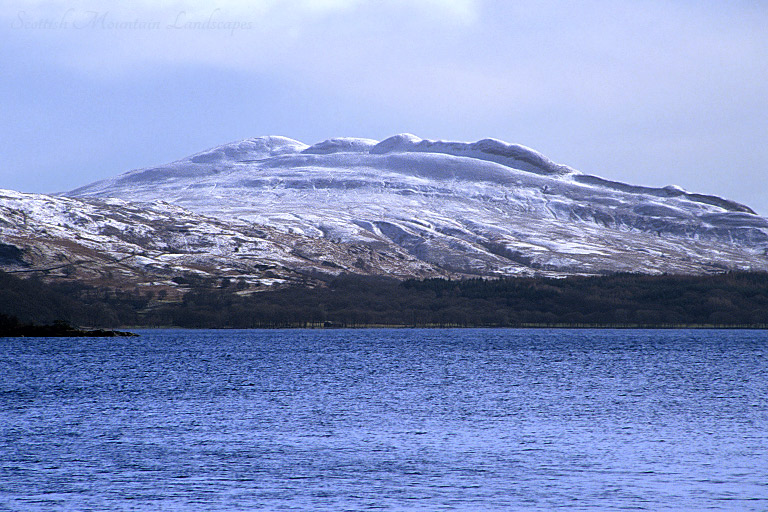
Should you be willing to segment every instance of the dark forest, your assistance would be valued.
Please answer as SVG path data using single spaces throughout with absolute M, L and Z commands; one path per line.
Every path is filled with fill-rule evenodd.
M 452 280 L 436 279 L 403 281 L 348 275 L 329 279 L 324 286 L 313 288 L 299 287 L 251 293 L 236 286 L 225 286 L 199 279 L 189 279 L 188 290 L 180 300 L 169 300 L 151 291 L 98 289 L 73 283 L 47 284 L 34 278 L 23 280 L 7 274 L 0 274 L 0 322 L 9 325 L 48 325 L 56 323 L 88 327 L 279 328 L 288 327 L 354 327 L 377 326 L 436 327 L 719 327 L 764 328 L 768 326 L 768 273 L 728 273 L 702 276 L 620 274 L 598 277 L 573 277 L 562 279 L 523 278 Z

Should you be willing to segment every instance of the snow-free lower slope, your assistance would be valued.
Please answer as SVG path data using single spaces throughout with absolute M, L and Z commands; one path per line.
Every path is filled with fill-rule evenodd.
M 471 275 L 588 274 L 620 271 L 698 273 L 737 269 L 768 270 L 768 222 L 743 205 L 714 196 L 689 193 L 675 186 L 660 188 L 633 186 L 579 173 L 528 148 L 491 139 L 472 143 L 429 141 L 410 135 L 398 135 L 380 142 L 368 139 L 334 138 L 311 146 L 283 137 L 262 137 L 224 145 L 167 165 L 133 171 L 71 191 L 67 196 L 88 198 L 115 197 L 131 201 L 167 201 L 199 214 L 226 221 L 246 222 L 321 240 L 403 249 L 412 257 L 449 272 Z

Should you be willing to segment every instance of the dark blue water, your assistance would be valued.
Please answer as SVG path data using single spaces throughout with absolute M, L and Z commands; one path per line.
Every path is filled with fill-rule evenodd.
M 153 331 L 129 339 L 0 339 L 0 510 L 40 511 L 75 510 L 550 510 L 768 510 L 768 332 L 753 331 L 372 330 L 342 331 Z

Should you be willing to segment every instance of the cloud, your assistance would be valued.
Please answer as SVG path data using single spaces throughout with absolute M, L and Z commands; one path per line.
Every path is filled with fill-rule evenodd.
M 0 3 L 0 19 L 5 19 L 4 29 L 12 28 L 13 36 L 25 39 L 29 44 L 46 46 L 51 58 L 58 66 L 74 68 L 98 78 L 120 77 L 159 65 L 183 66 L 190 65 L 258 72 L 265 69 L 302 71 L 298 64 L 308 58 L 319 58 L 317 49 L 326 48 L 323 59 L 330 59 L 335 51 L 345 52 L 344 45 L 361 46 L 355 42 L 340 40 L 336 32 L 363 39 L 362 52 L 367 43 L 377 44 L 363 34 L 348 30 L 358 25 L 372 28 L 385 41 L 398 39 L 398 25 L 385 21 L 396 19 L 412 27 L 417 24 L 426 31 L 442 26 L 470 25 L 478 19 L 479 3 L 475 0 L 391 0 L 387 2 L 366 2 L 362 0 L 263 0 L 256 2 L 222 0 L 212 7 L 210 3 L 196 0 L 154 2 L 143 0 L 121 7 L 102 0 L 32 1 L 20 8 L 7 1 Z M 374 26 L 381 23 L 388 25 L 388 31 L 377 30 Z M 357 61 L 366 57 L 358 52 Z
M 661 110 L 673 116 L 698 110 L 707 102 L 715 109 L 734 102 L 760 103 L 766 91 L 765 52 L 768 38 L 760 23 L 768 20 L 764 10 L 715 9 L 657 2 L 639 4 L 596 1 L 575 4 L 559 2 L 494 2 L 475 0 L 390 0 L 382 3 L 359 0 L 263 0 L 256 2 L 221 0 L 214 9 L 204 1 L 140 1 L 119 9 L 105 0 L 27 1 L 22 11 L 5 1 L 0 12 L 17 29 L 13 35 L 41 48 L 56 67 L 77 71 L 96 80 L 121 80 L 144 73 L 170 72 L 180 67 L 194 67 L 214 73 L 221 69 L 281 77 L 331 92 L 343 91 L 356 99 L 440 110 L 447 105 L 481 114 L 501 109 L 537 108 L 547 110 L 581 111 L 588 116 L 628 115 Z M 68 24 L 62 29 L 23 28 L 46 20 Z
M 194 15 L 201 15 L 215 11 L 221 11 L 232 17 L 246 18 L 252 21 L 266 21 L 287 17 L 298 23 L 323 15 L 375 8 L 390 11 L 406 11 L 424 16 L 454 18 L 469 21 L 476 19 L 480 5 L 480 0 L 389 0 L 385 2 L 372 2 L 365 0 L 219 0 L 213 5 L 209 0 L 137 0 L 127 5 L 119 5 L 107 0 L 28 0 L 23 3 L 1 0 L 0 5 L 0 17 L 17 20 L 26 16 L 38 20 L 47 19 L 55 22 L 65 16 L 86 17 L 92 13 L 112 12 L 117 18 L 124 19 L 137 16 L 147 19 L 159 19 L 182 12 Z

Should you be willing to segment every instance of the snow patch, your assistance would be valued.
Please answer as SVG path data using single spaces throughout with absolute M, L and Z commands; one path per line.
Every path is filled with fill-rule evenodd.
M 307 145 L 290 138 L 278 136 L 265 136 L 222 145 L 191 156 L 187 160 L 193 163 L 207 164 L 230 160 L 239 161 L 256 160 L 288 153 L 295 153 L 307 148 Z
M 358 153 L 362 152 L 367 153 L 379 142 L 371 139 L 359 138 L 333 138 L 318 143 L 303 150 L 302 153 L 313 154 L 347 153 L 349 152 Z

